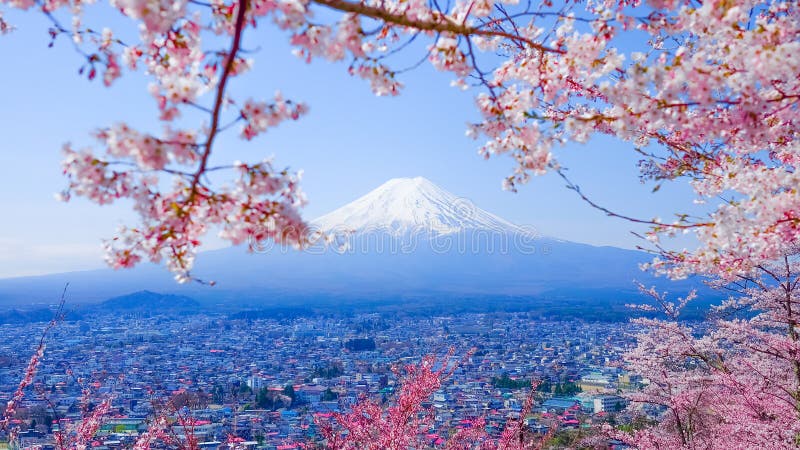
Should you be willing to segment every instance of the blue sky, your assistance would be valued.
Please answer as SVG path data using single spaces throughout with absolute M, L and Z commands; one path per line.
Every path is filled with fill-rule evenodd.
M 373 96 L 366 82 L 348 76 L 345 65 L 318 61 L 308 64 L 291 55 L 286 37 L 267 26 L 246 35 L 245 47 L 256 50 L 254 71 L 234 81 L 233 92 L 266 99 L 279 89 L 289 98 L 309 103 L 311 113 L 296 123 L 288 123 L 252 142 L 241 141 L 232 132 L 218 142 L 216 161 L 255 160 L 274 154 L 276 165 L 305 170 L 303 186 L 310 200 L 304 214 L 309 220 L 341 206 L 394 177 L 421 175 L 483 208 L 511 221 L 536 227 L 543 234 L 580 242 L 631 248 L 641 242 L 629 233 L 637 227 L 589 208 L 554 175 L 536 178 L 515 194 L 501 190 L 501 179 L 513 170 L 513 160 L 501 156 L 486 161 L 477 155 L 478 142 L 465 137 L 465 123 L 476 118 L 472 93 L 449 87 L 451 77 L 426 65 L 401 77 L 406 86 L 400 97 L 380 98 Z M 110 89 L 77 75 L 81 60 L 64 40 L 49 50 L 48 24 L 42 16 L 10 12 L 5 15 L 18 29 L 12 34 L 0 37 L 0 52 L 7 63 L 0 75 L 3 91 L 0 107 L 0 155 L 0 203 L 4 212 L 0 227 L 0 278 L 102 267 L 100 239 L 112 236 L 118 225 L 136 220 L 125 204 L 100 207 L 79 199 L 65 205 L 52 197 L 66 185 L 60 171 L 61 147 L 65 142 L 88 144 L 91 130 L 120 121 L 158 132 L 154 101 L 146 92 L 146 80 L 140 76 L 125 76 Z M 654 195 L 637 180 L 636 155 L 629 144 L 607 137 L 596 137 L 585 145 L 572 145 L 558 150 L 557 157 L 586 192 L 603 205 L 633 216 L 668 218 L 691 202 L 691 193 L 686 185 L 667 186 Z M 115 20 L 113 15 L 101 12 L 100 20 Z M 421 56 L 419 47 L 408 58 Z M 221 244 L 215 239 L 210 239 L 211 248 Z

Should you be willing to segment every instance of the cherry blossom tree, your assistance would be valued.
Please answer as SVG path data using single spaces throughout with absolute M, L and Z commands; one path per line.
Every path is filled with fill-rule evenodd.
M 674 304 L 652 289 L 647 292 L 666 315 L 667 319 L 638 319 L 645 330 L 638 338 L 638 347 L 627 356 L 632 368 L 650 381 L 643 391 L 631 396 L 639 408 L 655 406 L 660 419 L 657 425 L 628 435 L 614 434 L 640 448 L 795 448 L 800 442 L 800 343 L 798 339 L 798 258 L 797 247 L 792 247 L 778 260 L 760 265 L 748 275 L 740 275 L 734 282 L 719 281 L 718 285 L 733 292 L 731 299 L 713 309 L 711 319 L 703 322 L 678 322 L 679 315 L 688 298 Z
M 435 0 L 212 0 L 111 0 L 109 4 L 141 27 L 139 39 L 126 43 L 101 24 L 83 24 L 83 12 L 91 3 L 73 0 L 4 0 L 0 5 L 43 13 L 52 21 L 52 39 L 69 38 L 84 61 L 83 74 L 109 86 L 126 71 L 142 71 L 153 80 L 149 88 L 165 130 L 160 135 L 117 122 L 94 133 L 102 150 L 65 146 L 64 170 L 69 182 L 61 198 L 81 195 L 101 205 L 124 198 L 133 200 L 141 223 L 124 228 L 106 244 L 109 263 L 114 267 L 130 267 L 142 260 L 165 261 L 180 282 L 189 280 L 195 252 L 211 227 L 235 244 L 267 238 L 302 246 L 310 236 L 298 212 L 304 201 L 297 173 L 276 169 L 271 161 L 210 167 L 209 160 L 220 132 L 235 126 L 246 141 L 308 111 L 306 105 L 276 96 L 272 100 L 235 99 L 227 93 L 230 82 L 254 63 L 241 54 L 242 36 L 252 27 L 269 24 L 285 31 L 298 56 L 305 59 L 350 60 L 349 72 L 368 81 L 376 95 L 399 95 L 404 67 L 393 67 L 393 55 L 415 40 L 428 40 L 426 59 L 436 68 L 453 74 L 455 87 L 474 90 L 481 121 L 468 127 L 469 135 L 486 139 L 479 152 L 485 156 L 509 154 L 518 166 L 504 183 L 512 190 L 532 176 L 554 170 L 565 175 L 554 152 L 566 141 L 586 142 L 594 133 L 613 134 L 644 155 L 643 175 L 661 181 L 688 178 L 701 201 L 723 194 L 729 200 L 703 217 L 691 217 L 680 211 L 675 222 L 641 219 L 652 226 L 650 238 L 693 230 L 701 243 L 696 250 L 665 252 L 652 266 L 678 276 L 713 268 L 730 278 L 778 255 L 782 244 L 798 234 L 796 155 L 798 80 L 798 6 L 791 0 L 653 0 L 646 4 L 638 0 L 546 1 L 517 4 L 518 0 L 460 0 L 443 4 Z M 195 110 L 208 116 L 198 127 L 177 126 L 176 118 Z M 232 171 L 231 183 L 218 188 L 207 181 L 210 171 Z M 13 32 L 13 24 L 0 18 L 2 32 Z M 220 36 L 229 44 L 219 49 Z M 71 15 L 71 26 L 61 25 Z
M 362 398 L 348 413 L 335 413 L 332 420 L 316 419 L 327 448 L 338 450 L 359 449 L 389 449 L 430 448 L 435 444 L 430 436 L 434 421 L 435 412 L 432 406 L 425 406 L 458 365 L 451 362 L 453 351 L 440 361 L 433 355 L 425 356 L 420 363 L 407 365 L 401 378 L 399 391 L 390 404 L 385 406 L 370 398 Z M 491 437 L 485 428 L 485 420 L 482 416 L 473 418 L 468 425 L 457 430 L 450 437 L 435 435 L 435 440 L 442 440 L 435 445 L 451 450 L 486 449 L 515 450 L 541 450 L 555 429 L 551 428 L 546 436 L 536 437 L 526 432 L 525 419 L 531 412 L 534 405 L 534 396 L 538 383 L 534 382 L 524 405 L 517 418 L 509 418 L 499 437 Z
M 81 419 L 76 423 L 60 423 L 58 432 L 54 432 L 56 444 L 56 448 L 60 450 L 85 450 L 91 447 L 96 434 L 102 425 L 108 417 L 111 408 L 112 400 L 110 397 L 102 398 L 98 404 L 89 410 L 90 401 L 94 396 L 93 392 L 84 391 L 81 408 L 82 412 Z
M 589 204 L 609 214 L 652 226 L 647 234 L 658 255 L 648 267 L 676 278 L 698 273 L 715 278 L 722 287 L 741 286 L 740 296 L 722 306 L 744 309 L 753 315 L 730 319 L 716 318 L 705 332 L 677 322 L 677 306 L 666 304 L 667 320 L 650 322 L 631 361 L 652 379 L 644 400 L 665 405 L 670 412 L 662 428 L 639 433 L 639 446 L 685 446 L 761 445 L 768 442 L 794 443 L 797 435 L 796 326 L 793 306 L 797 272 L 793 248 L 800 236 L 799 150 L 797 142 L 800 87 L 800 5 L 791 0 L 609 0 L 520 2 L 516 0 L 458 0 L 444 5 L 436 0 L 110 0 L 110 4 L 141 27 L 136 42 L 122 42 L 111 29 L 82 23 L 83 11 L 93 5 L 76 0 L 0 0 L 3 7 L 36 11 L 50 18 L 52 39 L 70 39 L 84 63 L 82 73 L 109 86 L 126 71 L 142 71 L 153 80 L 149 88 L 165 130 L 160 135 L 117 122 L 94 133 L 102 150 L 65 146 L 64 171 L 69 182 L 61 197 L 83 196 L 99 204 L 130 198 L 141 220 L 107 242 L 109 264 L 117 268 L 133 266 L 142 260 L 165 261 L 180 282 L 190 280 L 194 255 L 211 227 L 233 243 L 269 239 L 301 246 L 311 238 L 298 210 L 304 202 L 297 173 L 276 169 L 271 161 L 212 166 L 208 163 L 220 133 L 236 126 L 247 141 L 288 120 L 297 120 L 309 110 L 304 104 L 276 96 L 269 100 L 231 98 L 227 90 L 232 80 L 253 64 L 241 54 L 242 35 L 259 24 L 283 29 L 300 58 L 350 61 L 349 72 L 366 80 L 376 95 L 399 95 L 404 67 L 395 67 L 392 56 L 416 40 L 427 42 L 426 61 L 452 75 L 456 87 L 474 91 L 481 120 L 468 127 L 468 134 L 482 141 L 482 156 L 509 155 L 517 166 L 504 185 L 512 191 L 535 175 L 555 171 Z M 655 182 L 686 181 L 694 188 L 697 203 L 721 202 L 699 218 L 677 210 L 675 220 L 630 217 L 604 208 L 582 192 L 559 163 L 557 149 L 566 142 L 585 142 L 598 133 L 616 136 L 642 155 L 642 177 Z M 699 243 L 695 249 L 674 250 L 660 241 L 678 233 L 693 233 Z M 177 118 L 192 111 L 207 115 L 204 123 L 195 127 L 177 126 Z M 233 173 L 227 186 L 212 186 L 207 177 L 216 171 Z M 0 34 L 14 31 L 0 11 Z M 660 442 L 669 426 L 676 431 Z M 221 36 L 228 46 L 216 48 Z

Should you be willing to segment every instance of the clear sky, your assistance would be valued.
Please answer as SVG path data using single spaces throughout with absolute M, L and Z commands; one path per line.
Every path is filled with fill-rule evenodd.
M 472 94 L 448 86 L 452 78 L 425 65 L 401 77 L 406 86 L 401 97 L 375 98 L 364 81 L 348 76 L 345 65 L 318 61 L 309 65 L 290 54 L 286 37 L 266 26 L 246 36 L 244 47 L 255 50 L 255 70 L 233 83 L 234 94 L 246 92 L 254 98 L 268 98 L 279 88 L 287 97 L 310 104 L 310 114 L 297 122 L 285 124 L 252 142 L 240 141 L 233 133 L 218 142 L 216 161 L 255 160 L 274 154 L 277 166 L 305 170 L 303 186 L 310 200 L 304 216 L 310 220 L 350 201 L 394 177 L 423 176 L 455 194 L 472 200 L 476 205 L 516 223 L 534 226 L 543 234 L 579 242 L 632 248 L 641 241 L 630 234 L 633 225 L 589 208 L 553 174 L 535 179 L 515 194 L 501 190 L 501 179 L 513 170 L 513 161 L 503 156 L 485 161 L 476 154 L 479 143 L 465 137 L 465 123 L 476 118 Z M 52 196 L 66 185 L 60 172 L 61 146 L 66 142 L 88 144 L 91 130 L 120 121 L 158 132 L 155 104 L 146 89 L 146 80 L 139 76 L 125 76 L 110 89 L 76 74 L 82 61 L 65 40 L 48 49 L 47 21 L 35 14 L 4 14 L 19 29 L 0 39 L 4 66 L 0 76 L 2 95 L 0 105 L 0 205 L 3 211 L 0 223 L 0 278 L 102 267 L 100 239 L 112 236 L 117 226 L 135 220 L 124 204 L 100 207 L 79 199 L 63 205 Z M 658 216 L 666 219 L 690 203 L 691 193 L 685 185 L 667 186 L 655 194 L 639 182 L 632 145 L 607 137 L 597 137 L 584 146 L 572 145 L 558 150 L 558 158 L 584 190 L 598 202 L 620 212 L 646 218 Z M 216 239 L 209 239 L 212 247 L 221 245 Z M 418 47 L 410 57 L 422 56 Z

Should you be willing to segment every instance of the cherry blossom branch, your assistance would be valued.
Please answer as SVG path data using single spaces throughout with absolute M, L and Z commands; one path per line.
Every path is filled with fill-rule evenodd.
M 36 349 L 30 359 L 22 379 L 18 385 L 16 390 L 7 404 L 0 419 L 0 430 L 7 430 L 10 422 L 25 394 L 24 390 L 31 385 L 44 355 L 46 344 L 46 339 L 49 333 L 63 318 L 63 311 L 66 299 L 66 294 L 70 283 L 66 283 L 62 292 L 57 308 L 52 317 L 45 327 L 41 335 Z M 15 431 L 11 430 L 10 434 L 13 442 L 15 435 Z
M 439 21 L 427 21 L 411 18 L 403 14 L 394 13 L 384 8 L 372 6 L 362 3 L 356 3 L 344 0 L 311 0 L 315 3 L 340 11 L 358 14 L 362 16 L 380 20 L 389 23 L 423 31 L 432 31 L 468 37 L 472 36 L 495 37 L 502 37 L 514 41 L 523 42 L 531 48 L 550 53 L 563 54 L 563 50 L 551 48 L 519 35 L 499 31 L 487 30 L 456 23 L 447 17 L 440 14 L 434 16 L 439 18 Z
M 246 21 L 246 15 L 248 7 L 248 0 L 239 0 L 233 38 L 230 51 L 228 53 L 226 61 L 217 89 L 215 98 L 213 103 L 210 127 L 198 169 L 195 173 L 191 183 L 191 192 L 189 198 L 190 203 L 194 200 L 201 177 L 204 175 L 212 149 L 214 141 L 217 135 L 219 125 L 220 113 L 223 105 L 226 86 L 234 64 L 235 59 L 241 44 L 241 40 Z
M 708 227 L 715 225 L 711 222 L 689 223 L 677 223 L 669 224 L 654 220 L 642 219 L 637 218 L 618 213 L 598 204 L 592 200 L 581 191 L 580 187 L 572 182 L 569 177 L 565 174 L 564 169 L 559 167 L 553 169 L 566 183 L 566 187 L 574 192 L 585 202 L 593 208 L 603 212 L 608 216 L 623 219 L 630 222 L 644 224 L 661 228 L 686 229 Z

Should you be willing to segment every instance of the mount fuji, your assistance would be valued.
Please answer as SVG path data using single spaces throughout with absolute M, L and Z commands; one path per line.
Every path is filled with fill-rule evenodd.
M 424 177 L 392 179 L 360 198 L 311 222 L 311 225 L 323 231 L 337 231 L 351 230 L 355 233 L 373 232 L 381 229 L 391 234 L 400 235 L 425 230 L 435 234 L 450 234 L 472 230 L 487 230 L 503 232 L 518 232 L 522 231 L 518 226 L 476 207 L 466 199 L 460 198 L 442 189 Z
M 679 295 L 700 283 L 690 281 L 676 282 L 655 278 L 639 270 L 637 265 L 650 259 L 646 253 L 610 247 L 598 247 L 537 235 L 532 229 L 516 225 L 478 207 L 467 200 L 443 190 L 424 177 L 392 179 L 360 198 L 313 221 L 310 225 L 318 239 L 303 252 L 256 243 L 254 255 L 241 248 L 231 248 L 201 253 L 194 273 L 198 278 L 216 281 L 218 286 L 176 285 L 163 268 L 147 265 L 128 271 L 102 270 L 0 280 L 0 303 L 50 301 L 69 280 L 72 299 L 91 302 L 143 289 L 186 295 L 208 303 L 237 302 L 247 304 L 364 300 L 384 302 L 412 299 L 481 299 L 489 302 L 497 298 L 548 299 L 558 301 L 580 298 L 588 301 L 612 299 L 627 302 L 641 300 L 633 280 L 667 289 Z

